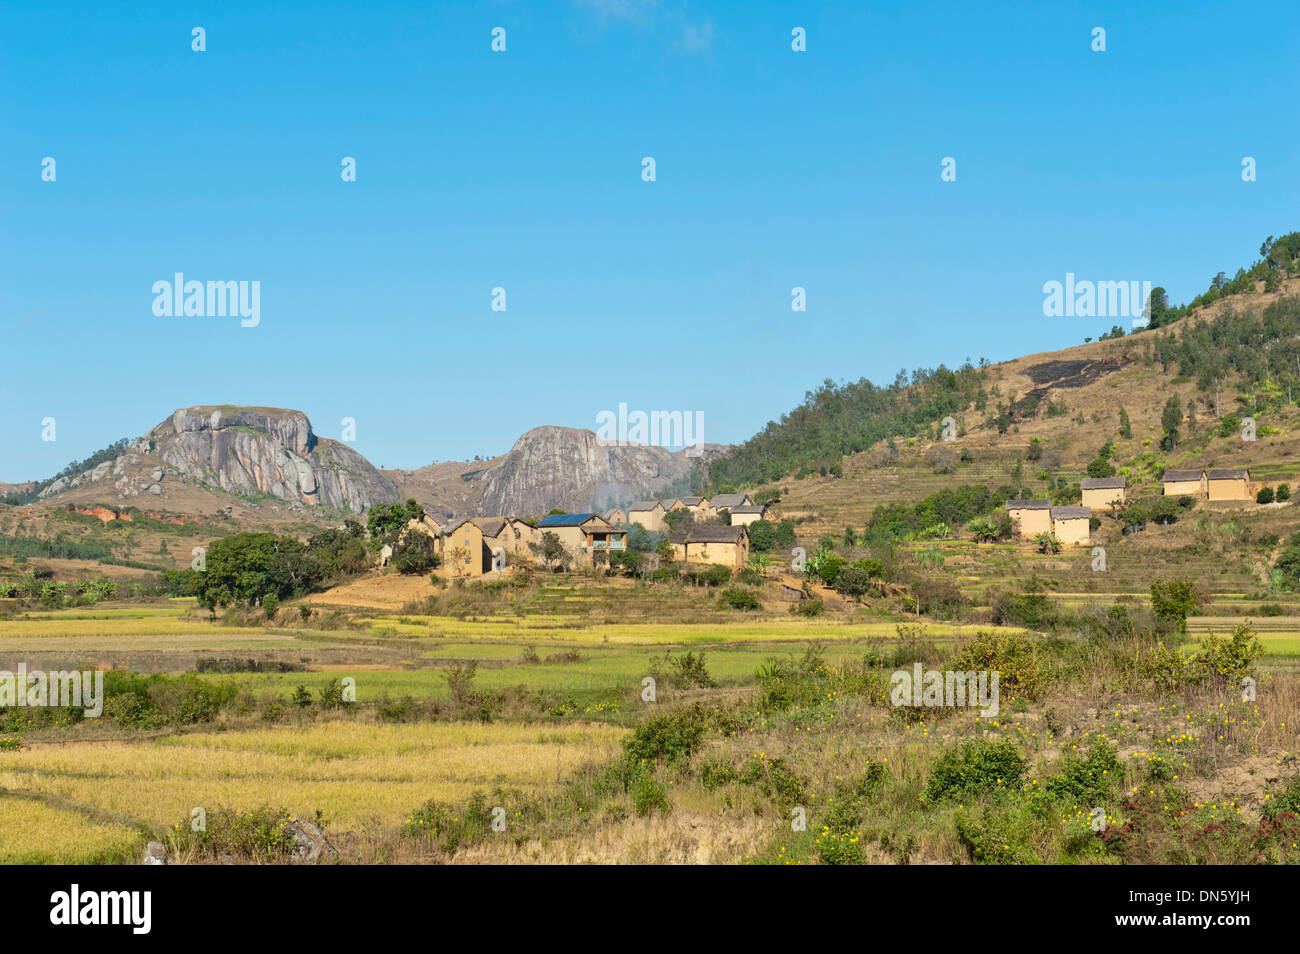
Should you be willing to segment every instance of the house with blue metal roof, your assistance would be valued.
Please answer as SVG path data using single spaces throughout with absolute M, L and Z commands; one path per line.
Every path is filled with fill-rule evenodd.
M 625 529 L 613 526 L 609 521 L 594 513 L 555 514 L 538 521 L 535 528 L 542 533 L 554 533 L 569 552 L 577 559 L 586 563 L 607 563 L 609 553 L 626 550 L 627 533 Z

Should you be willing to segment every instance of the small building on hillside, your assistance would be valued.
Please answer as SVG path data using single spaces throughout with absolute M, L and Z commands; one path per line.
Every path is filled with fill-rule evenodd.
M 665 527 L 663 519 L 665 512 L 663 505 L 658 500 L 636 501 L 627 508 L 628 524 L 639 524 L 645 529 L 653 532 L 662 531 Z
M 1033 537 L 1040 533 L 1048 533 L 1052 531 L 1051 504 L 1047 499 L 1013 499 L 1006 502 L 1005 507 L 1018 534 L 1025 537 Z
M 625 526 L 628 522 L 628 516 L 627 511 L 620 507 L 615 507 L 602 513 L 601 517 L 613 526 Z
M 738 506 L 730 509 L 732 525 L 739 525 L 746 526 L 760 519 L 766 519 L 767 505 L 750 504 Z
M 679 497 L 661 499 L 659 502 L 666 514 L 675 510 L 688 509 L 686 505 Z
M 479 576 L 492 570 L 492 554 L 482 530 L 473 520 L 465 519 L 446 533 L 444 543 L 444 566 L 448 575 L 455 577 L 468 577 Z
M 716 495 L 708 501 L 708 516 L 716 516 L 724 509 L 730 511 L 736 507 L 752 505 L 753 501 L 748 493 L 729 493 Z
M 1184 496 L 1201 497 L 1206 495 L 1206 476 L 1204 470 L 1166 470 L 1161 479 L 1164 496 Z
M 1250 478 L 1248 470 L 1244 468 L 1236 469 L 1212 469 L 1207 472 L 1206 477 L 1208 500 L 1215 501 L 1254 500 L 1250 490 Z
M 706 498 L 699 496 L 687 496 L 679 498 L 683 505 L 696 516 L 706 515 L 708 502 Z
M 680 545 L 681 559 L 687 562 L 723 565 L 734 568 L 742 567 L 747 562 L 749 554 L 748 529 L 742 525 L 729 526 L 712 524 L 692 528 Z M 678 545 L 674 544 L 675 557 L 679 551 Z
M 1092 478 L 1086 477 L 1081 480 L 1081 502 L 1083 506 L 1094 508 L 1105 508 L 1113 506 L 1124 506 L 1126 482 L 1125 477 Z
M 1050 508 L 1052 532 L 1062 544 L 1088 544 L 1091 533 L 1090 523 L 1092 512 L 1089 506 L 1063 506 Z
M 587 563 L 596 562 L 597 555 L 604 555 L 607 559 L 609 553 L 626 549 L 627 529 L 614 526 L 597 514 L 591 513 L 551 515 L 538 522 L 536 529 L 541 535 L 550 532 L 555 533 L 567 550 L 580 560 Z

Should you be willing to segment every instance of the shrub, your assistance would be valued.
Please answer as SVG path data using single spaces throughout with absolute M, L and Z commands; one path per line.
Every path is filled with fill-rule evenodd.
M 1161 622 L 1172 627 L 1180 634 L 1186 633 L 1186 618 L 1197 610 L 1202 602 L 1202 596 L 1196 584 L 1188 579 L 1174 579 L 1166 581 L 1154 580 L 1150 586 L 1152 610 Z
M 705 666 L 705 653 L 696 654 L 690 650 L 672 660 L 676 670 L 675 679 L 676 683 L 685 688 L 699 687 L 704 688 L 712 688 L 717 685 Z
M 179 851 L 196 850 L 207 857 L 216 858 L 222 855 L 233 855 L 260 863 L 283 861 L 296 849 L 295 840 L 287 828 L 292 819 L 287 810 L 263 807 L 244 811 L 237 811 L 223 808 L 208 814 L 205 827 L 199 831 L 194 831 L 188 818 L 172 829 Z
M 938 803 L 946 801 L 967 800 L 996 791 L 1003 791 L 1017 788 L 1027 763 L 1011 741 L 976 739 L 965 742 L 957 748 L 949 750 L 935 759 L 923 796 L 927 802 Z
M 752 590 L 736 587 L 729 587 L 722 590 L 720 595 L 727 605 L 733 609 L 742 610 L 760 610 L 761 604 L 758 595 Z
M 1283 483 L 1278 485 L 1275 492 L 1275 500 L 1278 502 L 1283 502 L 1289 500 L 1290 492 L 1289 484 Z
M 425 574 L 440 565 L 440 556 L 436 551 L 435 540 L 425 533 L 418 531 L 408 531 L 394 549 L 389 563 L 401 574 Z
M 1236 627 L 1230 640 L 1208 635 L 1200 644 L 1200 653 L 1193 659 L 1192 664 L 1199 675 L 1221 683 L 1238 683 L 1252 671 L 1254 662 L 1264 654 L 1264 647 L 1247 622 Z
M 1274 502 L 1275 494 L 1273 488 L 1266 486 L 1257 491 L 1256 502 L 1259 504 L 1270 504 Z
M 667 713 L 650 717 L 643 722 L 624 740 L 622 762 L 630 777 L 630 770 L 645 763 L 652 763 L 662 760 L 673 764 L 685 762 L 699 744 L 706 728 L 706 713 L 702 706 L 696 705 L 674 709 Z
M 984 805 L 978 815 L 966 812 L 959 812 L 954 820 L 957 836 L 974 863 L 999 865 L 1018 864 L 1039 864 L 1040 859 L 1032 843 L 1030 829 L 1016 813 Z
M 844 595 L 857 598 L 866 594 L 871 587 L 872 577 L 868 570 L 852 564 L 840 570 L 834 585 L 835 590 Z
M 1053 679 L 1036 639 L 1024 634 L 980 632 L 972 642 L 963 647 L 949 665 L 955 671 L 997 671 L 999 675 L 999 693 L 1009 691 L 1034 699 L 1040 699 Z
M 1300 815 L 1300 774 L 1291 778 L 1282 791 L 1276 794 L 1270 793 L 1262 811 L 1262 815 L 1265 819 L 1274 820 L 1286 813 Z
M 792 604 L 790 610 L 791 614 L 800 615 L 808 618 L 812 618 L 821 615 L 825 609 L 825 602 L 819 597 L 811 597 Z
M 1104 740 L 1094 740 L 1085 758 L 1070 754 L 1065 758 L 1060 773 L 1046 780 L 1043 789 L 1049 797 L 1060 800 L 1070 806 L 1083 806 L 1087 808 L 1100 804 L 1113 795 L 1123 780 L 1123 771 L 1114 747 Z

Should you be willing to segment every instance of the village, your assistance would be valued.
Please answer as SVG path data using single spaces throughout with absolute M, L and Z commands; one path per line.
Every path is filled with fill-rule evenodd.
M 607 566 L 612 556 L 627 550 L 629 532 L 634 525 L 650 533 L 666 534 L 675 562 L 721 565 L 739 570 L 749 560 L 749 525 L 766 517 L 768 506 L 754 503 L 749 493 L 722 493 L 710 499 L 698 495 L 645 500 L 597 513 L 552 513 L 536 522 L 515 516 L 470 517 L 444 526 L 428 514 L 408 521 L 405 533 L 420 532 L 431 538 L 441 559 L 440 575 L 455 578 L 476 577 L 499 571 L 522 560 L 534 560 L 547 553 L 565 565 Z M 393 546 L 385 545 L 380 552 L 380 566 L 387 566 L 393 555 Z M 682 511 L 691 516 L 686 520 L 669 516 Z M 554 537 L 551 551 L 546 550 L 546 535 Z
M 712 497 L 684 496 L 642 500 L 598 512 L 552 513 L 538 520 L 514 516 L 483 516 L 440 522 L 428 514 L 408 521 L 405 533 L 418 532 L 430 537 L 440 560 L 436 574 L 450 579 L 480 577 L 523 562 L 552 561 L 565 567 L 607 567 L 629 549 L 629 536 L 634 528 L 666 536 L 674 562 L 724 566 L 738 570 L 750 559 L 749 525 L 768 518 L 769 504 L 756 504 L 749 493 L 720 493 Z M 1031 541 L 1050 536 L 1056 545 L 1089 546 L 1101 512 L 1115 516 L 1130 502 L 1126 477 L 1083 477 L 1079 483 L 1081 501 L 1076 505 L 1057 505 L 1046 499 L 1009 499 L 1003 506 L 1016 537 Z M 1257 490 L 1246 468 L 1166 470 L 1161 477 L 1162 495 L 1186 501 L 1252 502 Z M 394 548 L 386 544 L 379 553 L 380 567 L 388 566 Z M 690 515 L 687 520 L 671 516 L 682 511 Z M 548 549 L 546 535 L 554 535 Z
M 1115 515 L 1127 502 L 1127 480 L 1123 477 L 1085 478 L 1080 479 L 1081 505 L 1055 506 L 1047 499 L 1014 499 L 1006 501 L 1004 506 L 1018 537 L 1034 539 L 1050 534 L 1058 544 L 1088 546 L 1095 524 L 1094 511 L 1105 511 Z M 1245 502 L 1255 500 L 1257 488 L 1253 486 L 1247 468 L 1230 469 L 1166 470 L 1161 477 L 1162 496 L 1214 502 Z

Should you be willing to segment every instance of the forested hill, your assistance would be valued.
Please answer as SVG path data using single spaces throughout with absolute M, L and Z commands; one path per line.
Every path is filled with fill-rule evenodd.
M 1050 404 L 1008 402 L 1000 407 L 997 389 L 985 389 L 990 367 L 982 358 L 978 367 L 966 363 L 955 371 L 942 366 L 899 374 L 891 385 L 882 388 L 865 379 L 839 386 L 828 380 L 806 396 L 804 402 L 710 464 L 708 485 L 713 491 L 722 486 L 751 487 L 803 472 L 836 473 L 843 458 L 891 437 L 938 436 L 938 423 L 946 416 L 973 410 L 985 425 L 1005 431 L 1007 424 L 1026 414 L 1050 413 Z M 1229 279 L 1223 271 L 1214 277 L 1207 291 L 1186 305 L 1169 307 L 1163 288 L 1153 288 L 1148 327 L 1127 336 L 1146 347 L 1125 350 L 1139 360 L 1158 365 L 1163 373 L 1191 378 L 1207 394 L 1228 384 L 1261 385 L 1300 397 L 1300 305 L 1294 300 L 1275 301 L 1278 292 L 1290 292 L 1300 273 L 1300 231 L 1274 239 L 1271 235 L 1260 247 L 1261 258 Z M 1254 295 L 1267 294 L 1274 303 L 1256 306 Z M 1124 329 L 1116 327 L 1106 338 L 1125 337 Z M 1152 401 L 1163 402 L 1163 396 L 1153 393 Z
M 980 368 L 967 364 L 954 371 L 941 366 L 932 370 L 918 369 L 909 380 L 903 371 L 889 387 L 878 387 L 865 379 L 838 386 L 828 380 L 814 392 L 809 392 L 803 403 L 753 437 L 714 461 L 709 469 L 711 487 L 731 485 L 750 487 L 803 469 L 835 472 L 844 456 L 866 450 L 883 438 L 915 434 L 933 427 L 938 420 L 974 404 L 980 409 L 987 398 L 981 387 L 985 373 L 982 359 Z

